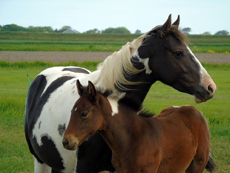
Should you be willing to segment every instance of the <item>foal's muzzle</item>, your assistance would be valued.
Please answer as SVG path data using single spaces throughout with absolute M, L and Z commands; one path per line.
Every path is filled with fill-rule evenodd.
M 78 142 L 79 143 L 77 139 L 71 136 L 70 136 L 63 138 L 62 145 L 63 143 L 63 147 L 69 150 L 76 150 L 78 146 Z

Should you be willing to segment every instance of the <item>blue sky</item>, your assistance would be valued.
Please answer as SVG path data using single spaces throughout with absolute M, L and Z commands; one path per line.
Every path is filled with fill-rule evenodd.
M 148 31 L 157 25 L 162 25 L 166 20 L 169 14 L 172 14 L 172 21 L 176 20 L 178 13 L 181 17 L 181 22 L 180 27 L 190 27 L 192 30 L 191 34 L 201 34 L 207 31 L 211 32 L 213 34 L 220 30 L 228 30 L 230 33 L 230 0 L 137 0 L 60 0 L 0 0 L 0 25 L 15 24 L 25 27 L 32 26 L 50 26 L 54 29 L 60 29 L 62 26 L 67 25 L 81 32 L 96 28 L 99 30 L 103 30 L 109 27 L 119 27 L 124 26 L 133 33 L 138 29 L 143 33 Z

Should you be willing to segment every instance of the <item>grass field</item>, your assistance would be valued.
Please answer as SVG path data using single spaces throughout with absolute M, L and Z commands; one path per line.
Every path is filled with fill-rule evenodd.
M 89 62 L 79 63 L 73 62 L 62 64 L 57 64 L 37 62 L 31 63 L 20 62 L 16 63 L 11 63 L 0 61 L 0 74 L 1 78 L 0 83 L 0 132 L 0 172 L 12 173 L 13 172 L 22 173 L 33 172 L 33 159 L 28 149 L 24 135 L 24 117 L 25 101 L 29 84 L 27 78 L 28 73 L 32 82 L 36 75 L 46 68 L 58 65 L 70 65 L 81 66 L 89 69 L 90 70 L 95 70 L 97 62 Z M 205 67 L 216 83 L 218 89 L 213 99 L 201 104 L 197 104 L 193 101 L 193 97 L 189 95 L 181 93 L 157 81 L 152 87 L 145 100 L 144 106 L 157 114 L 164 108 L 174 105 L 193 105 L 203 113 L 208 122 L 211 134 L 211 146 L 214 158 L 219 168 L 217 172 L 220 173 L 230 173 L 230 115 L 229 117 L 230 110 L 230 65 L 216 65 L 204 64 Z
M 141 35 L 136 34 L 71 34 L 49 33 L 38 33 L 16 32 L 3 32 L 3 30 L 0 34 L 0 51 L 95 51 L 99 51 L 112 52 L 117 50 L 128 41 L 131 41 Z M 191 49 L 194 53 L 230 53 L 230 36 L 218 36 L 210 35 L 212 36 L 198 35 L 188 35 L 189 45 Z

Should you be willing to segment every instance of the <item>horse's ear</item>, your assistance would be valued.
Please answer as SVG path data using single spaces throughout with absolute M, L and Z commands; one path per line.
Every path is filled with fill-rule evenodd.
M 176 21 L 171 25 L 173 25 L 177 27 L 177 30 L 179 28 L 180 20 L 180 15 L 178 15 L 178 17 Z
M 92 101 L 96 101 L 97 99 L 97 92 L 94 85 L 91 81 L 88 81 L 88 83 L 87 92 Z
M 80 96 L 83 94 L 83 87 L 80 82 L 81 81 L 77 80 L 76 85 L 77 85 L 78 93 Z
M 170 30 L 171 24 L 171 14 L 170 14 L 167 20 L 164 24 L 161 29 L 162 32 L 166 32 Z

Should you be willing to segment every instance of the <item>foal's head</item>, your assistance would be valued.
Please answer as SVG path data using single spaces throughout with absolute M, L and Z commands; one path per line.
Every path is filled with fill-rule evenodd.
M 71 112 L 71 116 L 69 124 L 65 132 L 63 139 L 63 145 L 66 149 L 73 150 L 77 149 L 78 146 L 98 130 L 100 130 L 103 126 L 103 124 L 104 120 L 102 115 L 112 114 L 111 113 L 111 107 L 108 101 L 106 101 L 106 98 L 97 92 L 93 84 L 89 81 L 88 86 L 84 88 L 80 83 L 78 79 L 77 82 L 77 86 L 80 97 L 76 102 Z
M 145 73 L 148 74 L 153 81 L 158 80 L 178 90 L 195 96 L 197 102 L 205 101 L 213 97 L 216 89 L 216 85 L 201 64 L 194 55 L 186 44 L 184 35 L 178 30 L 180 20 L 179 15 L 177 20 L 171 25 L 171 14 L 167 20 L 162 26 L 158 26 L 153 29 L 147 33 L 140 46 L 134 53 L 132 57 L 132 62 L 137 66 L 141 63 L 144 65 L 146 70 Z

